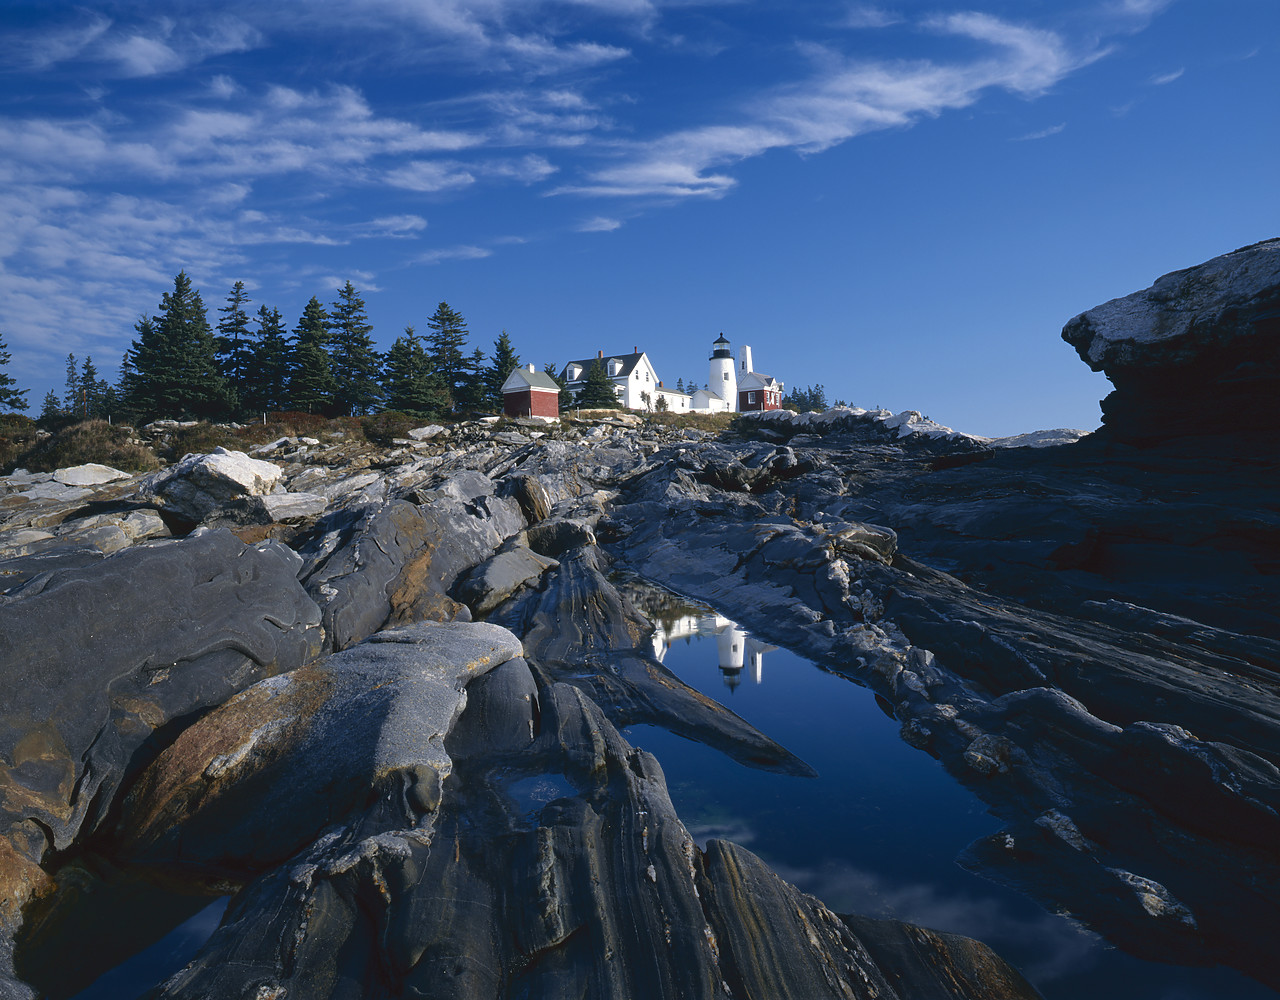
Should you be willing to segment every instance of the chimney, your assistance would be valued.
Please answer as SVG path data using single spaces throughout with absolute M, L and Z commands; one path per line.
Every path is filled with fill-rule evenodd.
M 603 358 L 603 354 L 602 350 L 598 350 L 597 359 L 602 359 Z
M 633 346 L 633 354 L 639 354 L 638 347 L 639 346 Z
M 536 369 L 535 364 L 531 363 L 527 365 L 527 370 L 531 373 L 535 373 Z

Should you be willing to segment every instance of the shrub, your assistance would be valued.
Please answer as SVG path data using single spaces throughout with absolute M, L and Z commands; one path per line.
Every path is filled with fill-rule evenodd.
M 361 427 L 366 440 L 385 447 L 391 446 L 395 438 L 406 438 L 409 430 L 426 425 L 429 421 L 416 416 L 396 411 L 385 411 L 360 418 Z
M 0 414 L 0 473 L 8 473 L 20 465 L 19 457 L 36 443 L 40 430 L 31 418 L 18 414 Z
M 32 471 L 52 471 L 61 468 L 89 463 L 96 463 L 131 472 L 146 471 L 158 468 L 160 463 L 153 452 L 136 441 L 134 429 L 127 425 L 114 425 L 102 420 L 91 420 L 72 425 L 36 442 L 19 455 L 13 465 L 24 467 Z
M 234 430 L 229 427 L 200 422 L 192 426 L 177 428 L 168 435 L 165 441 L 159 448 L 160 456 L 171 462 L 180 460 L 188 453 L 207 454 L 219 446 L 232 450 L 243 450 L 243 442 L 239 441 Z

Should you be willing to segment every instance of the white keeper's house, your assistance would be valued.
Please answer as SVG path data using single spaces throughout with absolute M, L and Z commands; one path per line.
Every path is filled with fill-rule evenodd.
M 659 378 L 647 354 L 634 347 L 631 354 L 610 355 L 598 350 L 597 357 L 567 362 L 561 373 L 569 389 L 576 393 L 583 387 L 592 366 L 598 363 L 604 366 L 606 376 L 613 382 L 621 404 L 625 409 L 650 410 L 659 408 L 659 399 L 665 401 L 668 411 L 705 413 L 779 409 L 785 386 L 773 377 L 754 371 L 751 346 L 743 346 L 736 366 L 729 343 L 722 333 L 712 344 L 707 385 L 703 388 L 680 391 L 667 387 Z

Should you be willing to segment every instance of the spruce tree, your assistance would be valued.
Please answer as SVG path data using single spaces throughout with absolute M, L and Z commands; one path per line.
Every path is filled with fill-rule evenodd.
M 65 412 L 56 393 L 50 388 L 43 399 L 41 411 L 38 418 L 42 422 L 55 421 L 64 416 Z
M 294 340 L 291 351 L 288 396 L 290 408 L 326 414 L 335 412 L 334 403 L 335 382 L 332 374 L 330 358 L 326 348 L 329 338 L 327 313 L 314 295 L 309 301 L 293 332 Z
M 80 402 L 79 415 L 86 419 L 99 419 L 108 415 L 107 398 L 110 387 L 106 381 L 99 378 L 91 356 L 86 356 L 79 376 Z
M 560 389 L 558 401 L 559 410 L 563 413 L 574 407 L 577 403 L 573 391 L 568 388 L 567 380 L 563 372 L 558 370 L 555 362 L 547 362 L 544 366 L 544 372 L 552 377 Z
M 0 335 L 0 408 L 15 410 L 26 410 L 28 405 L 25 398 L 28 390 L 16 390 L 16 381 L 6 370 L 11 357 L 4 339 Z
M 405 328 L 404 335 L 396 339 L 387 355 L 384 370 L 383 387 L 387 397 L 387 408 L 417 416 L 434 415 L 449 410 L 452 402 L 437 374 L 433 372 L 421 339 L 411 325 Z
M 603 361 L 598 359 L 592 365 L 582 388 L 577 394 L 576 405 L 583 408 L 610 408 L 621 409 L 622 405 L 618 397 L 615 385 L 606 374 Z
M 428 356 L 434 369 L 454 400 L 458 402 L 467 372 L 467 359 L 463 353 L 468 337 L 467 323 L 462 316 L 442 301 L 433 315 L 427 321 L 431 331 L 426 338 Z
M 487 406 L 500 412 L 503 407 L 503 399 L 502 386 L 513 370 L 521 366 L 521 359 L 513 350 L 508 334 L 504 329 L 494 344 L 494 352 L 492 361 L 485 373 L 487 396 Z
M 222 316 L 218 323 L 217 352 L 221 371 L 229 390 L 237 401 L 243 401 L 247 394 L 245 385 L 252 363 L 253 348 L 249 326 L 249 316 L 243 307 L 251 301 L 245 290 L 244 281 L 237 280 L 226 299 L 227 305 L 218 309 Z
M 486 377 L 487 371 L 486 360 L 480 348 L 475 348 L 469 358 L 465 359 L 463 370 L 455 397 L 458 410 L 468 413 L 492 409 L 489 403 L 489 396 Z
M 130 351 L 130 390 L 126 405 L 142 418 L 169 417 L 223 418 L 230 414 L 230 400 L 225 383 L 218 369 L 215 341 L 199 291 L 192 288 L 190 278 L 182 271 L 174 278 L 174 290 L 162 295 L 159 315 L 153 318 L 144 316 L 135 326 L 139 334 Z
M 258 330 L 245 380 L 247 395 L 243 402 L 252 411 L 257 412 L 283 409 L 286 401 L 286 389 L 289 371 L 289 345 L 286 339 L 282 316 L 278 308 L 269 309 L 263 304 L 257 314 Z
M 382 366 L 382 356 L 375 350 L 370 335 L 373 327 L 368 323 L 365 303 L 349 279 L 339 291 L 330 316 L 331 345 L 330 349 L 335 387 L 334 395 L 336 407 L 344 414 L 359 415 L 369 413 L 381 403 L 383 395 L 379 382 Z
M 73 353 L 69 353 L 66 360 L 65 394 L 63 400 L 63 409 L 70 414 L 79 415 L 81 410 L 80 378 L 76 359 Z

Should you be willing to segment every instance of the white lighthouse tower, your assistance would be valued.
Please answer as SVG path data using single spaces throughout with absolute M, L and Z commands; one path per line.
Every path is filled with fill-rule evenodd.
M 737 383 L 734 361 L 729 342 L 722 333 L 713 343 L 713 348 L 710 359 L 709 389 L 724 400 L 728 411 L 736 413 L 738 400 Z

